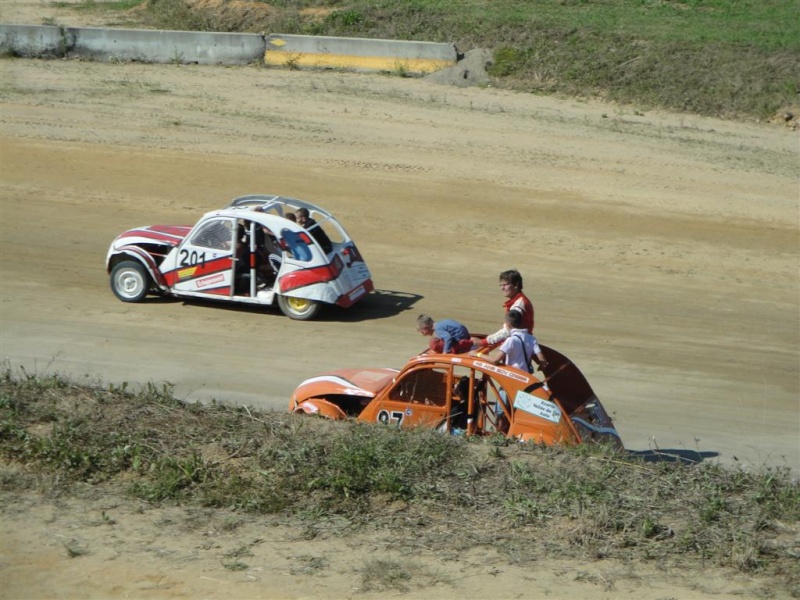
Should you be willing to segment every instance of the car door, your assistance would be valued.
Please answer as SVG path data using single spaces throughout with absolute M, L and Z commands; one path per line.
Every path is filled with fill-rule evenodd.
M 351 241 L 346 245 L 338 248 L 331 262 L 337 274 L 334 284 L 341 299 L 340 304 L 345 305 L 350 305 L 368 293 L 373 289 L 371 274 L 362 256 L 354 243 Z
M 294 231 L 283 239 L 290 252 L 301 262 L 297 265 L 302 272 L 297 275 L 293 274 L 281 281 L 281 289 L 284 294 L 304 297 L 346 307 L 350 306 L 374 289 L 370 272 L 355 244 L 347 235 L 343 227 L 330 215 L 311 213 L 319 220 L 307 231 L 302 231 L 299 239 Z M 326 250 L 319 242 L 320 232 L 325 232 Z M 307 287 L 309 283 L 315 284 L 299 292 L 298 282 Z M 302 253 L 298 253 L 291 250 L 293 246 L 298 246 Z M 309 249 L 314 246 L 313 256 Z M 303 250 L 303 244 L 309 246 Z
M 446 423 L 450 398 L 450 377 L 447 367 L 424 365 L 400 375 L 387 392 L 370 404 L 360 416 L 358 420 L 392 424 L 406 428 L 418 426 L 437 427 Z
M 237 245 L 235 220 L 227 217 L 212 217 L 197 225 L 178 248 L 177 263 L 174 273 L 173 288 L 176 294 L 204 297 L 233 297 L 233 291 L 235 260 L 234 256 Z

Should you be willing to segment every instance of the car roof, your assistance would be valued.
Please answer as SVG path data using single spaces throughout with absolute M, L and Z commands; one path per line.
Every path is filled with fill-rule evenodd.
M 264 225 L 275 231 L 286 229 L 299 232 L 304 231 L 304 228 L 295 222 L 279 215 L 251 210 L 249 207 L 235 207 L 215 210 L 204 214 L 200 220 L 204 220 L 214 217 L 222 217 L 236 219 L 248 219 Z
M 485 358 L 472 356 L 465 354 L 441 354 L 430 353 L 419 355 L 410 359 L 404 366 L 402 372 L 422 365 L 429 366 L 446 366 L 451 365 L 468 367 L 506 381 L 514 387 L 524 387 L 536 381 L 540 381 L 535 375 L 526 373 L 518 369 L 504 365 L 495 365 L 488 362 Z
M 313 203 L 292 197 L 266 194 L 252 194 L 236 198 L 229 203 L 226 208 L 247 208 L 251 209 L 259 207 L 263 210 L 267 210 L 271 207 L 280 206 L 290 211 L 295 211 L 300 208 L 305 208 L 311 212 L 315 212 L 327 218 L 332 218 L 333 215 L 323 208 Z
M 519 389 L 526 389 L 532 385 L 546 385 L 547 389 L 556 396 L 566 412 L 570 415 L 580 406 L 592 399 L 597 400 L 597 396 L 586 378 L 577 366 L 568 358 L 553 348 L 540 344 L 553 370 L 548 373 L 547 377 L 540 377 L 509 366 L 491 364 L 483 358 L 462 354 L 424 354 L 411 358 L 404 366 L 401 371 L 405 373 L 415 368 L 456 365 L 468 367 L 500 380 L 509 392 Z
M 333 224 L 343 238 L 348 241 L 351 239 L 337 219 L 329 212 L 313 203 L 286 196 L 256 194 L 239 197 L 230 202 L 226 207 L 205 213 L 201 220 L 213 217 L 244 218 L 260 223 L 275 231 L 286 229 L 298 232 L 307 231 L 304 227 L 295 222 L 284 217 L 287 212 L 293 212 L 300 208 L 305 208 L 315 215 L 318 226 L 327 222 Z M 253 210 L 257 208 L 261 210 Z

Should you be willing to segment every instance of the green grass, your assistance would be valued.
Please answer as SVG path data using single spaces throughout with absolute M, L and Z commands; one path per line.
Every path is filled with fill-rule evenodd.
M 109 3 L 90 0 L 74 6 L 79 10 L 125 12 L 141 26 L 162 29 L 234 32 L 260 32 L 430 41 L 454 43 L 461 53 L 478 48 L 489 48 L 495 57 L 490 72 L 493 86 L 532 93 L 601 98 L 645 110 L 658 108 L 731 118 L 767 119 L 788 112 L 800 113 L 800 22 L 797 1 L 777 0 L 408 0 L 281 0 L 268 2 L 206 4 L 205 9 L 185 0 L 125 0 Z
M 507 440 L 452 437 L 426 430 L 405 431 L 376 425 L 334 422 L 295 415 L 219 405 L 183 404 L 172 397 L 170 387 L 149 385 L 138 391 L 75 384 L 59 376 L 40 378 L 6 371 L 0 378 L 0 465 L 0 487 L 6 494 L 36 486 L 65 495 L 74 484 L 104 486 L 151 503 L 206 507 L 295 518 L 312 530 L 315 524 L 343 518 L 351 528 L 376 527 L 389 530 L 399 545 L 433 548 L 456 554 L 476 545 L 492 548 L 519 563 L 545 556 L 655 561 L 669 567 L 691 559 L 748 573 L 768 573 L 780 584 L 800 592 L 800 571 L 790 533 L 800 527 L 800 486 L 787 468 L 728 469 L 714 463 L 687 465 L 676 462 L 648 462 L 601 447 L 564 448 L 523 445 Z M 366 566 L 362 574 L 366 587 L 404 590 L 413 565 L 399 563 L 390 569 L 375 565 L 381 579 Z M 226 558 L 225 569 L 245 569 L 249 547 L 243 546 Z M 403 519 L 392 519 L 388 506 L 402 507 Z M 452 536 L 454 522 L 468 533 Z
M 79 3 L 53 2 L 53 6 L 64 8 L 69 7 L 79 10 L 89 12 L 95 11 L 101 8 L 104 10 L 115 11 L 125 11 L 142 5 L 142 0 L 121 0 L 113 2 L 90 0 L 85 0 Z
M 453 0 L 351 0 L 290 0 L 269 3 L 270 10 L 241 12 L 225 4 L 204 10 L 194 9 L 182 0 L 149 0 L 145 14 L 148 26 L 167 29 L 261 32 L 452 42 L 462 52 L 477 48 L 492 49 L 495 59 L 490 73 L 495 86 L 535 93 L 601 98 L 645 108 L 661 108 L 727 117 L 767 118 L 797 105 L 800 88 L 800 29 L 797 3 L 783 0 Z

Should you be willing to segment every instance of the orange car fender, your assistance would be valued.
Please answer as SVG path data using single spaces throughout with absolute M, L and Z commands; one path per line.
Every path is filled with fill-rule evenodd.
M 311 398 L 297 404 L 293 411 L 295 413 L 305 413 L 311 415 L 319 416 L 333 420 L 346 420 L 347 416 L 338 406 L 322 398 Z
M 557 422 L 531 414 L 519 408 L 515 409 L 508 434 L 509 437 L 516 437 L 522 441 L 528 441 L 550 445 L 557 444 L 573 445 L 581 443 L 581 438 L 571 421 L 558 400 L 554 398 L 545 398 L 540 399 L 556 404 L 560 412 L 560 418 Z M 540 392 L 535 395 L 539 396 Z
M 581 439 L 573 429 L 568 421 L 569 417 L 563 416 L 561 422 L 555 423 L 533 418 L 528 415 L 522 415 L 520 411 L 515 411 L 514 418 L 508 432 L 508 437 L 516 437 L 522 441 L 527 442 L 541 443 L 549 445 L 558 444 L 572 445 L 581 443 Z
M 509 432 L 509 437 L 515 437 L 522 442 L 531 442 L 536 444 L 553 445 L 563 444 L 564 445 L 574 445 L 579 443 L 570 430 L 562 428 L 546 430 L 531 430 L 513 426 Z

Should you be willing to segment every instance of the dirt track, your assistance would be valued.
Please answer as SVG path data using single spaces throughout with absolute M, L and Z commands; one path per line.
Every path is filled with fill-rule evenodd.
M 800 467 L 800 277 L 798 273 L 798 134 L 782 127 L 738 123 L 534 97 L 488 89 L 455 89 L 423 81 L 351 74 L 286 72 L 251 68 L 181 67 L 4 59 L 0 92 L 0 350 L 7 366 L 116 383 L 173 382 L 179 395 L 194 400 L 218 399 L 283 410 L 293 387 L 302 379 L 328 369 L 353 366 L 398 366 L 424 346 L 413 325 L 419 312 L 459 319 L 475 331 L 493 331 L 503 318 L 497 273 L 519 267 L 536 308 L 538 338 L 574 359 L 613 415 L 628 448 L 639 453 L 659 449 L 707 460 Z M 123 229 L 153 223 L 192 224 L 201 214 L 245 193 L 288 194 L 323 204 L 345 223 L 372 269 L 378 292 L 351 311 L 329 310 L 321 321 L 293 322 L 279 313 L 155 299 L 134 305 L 118 302 L 109 289 L 103 261 L 109 242 Z
M 503 316 L 496 274 L 509 267 L 519 267 L 536 307 L 538 338 L 572 357 L 613 412 L 627 445 L 633 450 L 670 449 L 757 463 L 800 465 L 798 442 L 798 259 L 797 134 L 786 129 L 659 114 L 638 115 L 608 106 L 556 101 L 486 89 L 458 90 L 421 81 L 348 74 L 283 72 L 268 70 L 5 60 L 3 64 L 2 149 L 2 355 L 11 365 L 114 382 L 174 382 L 180 395 L 193 399 L 218 398 L 282 410 L 294 385 L 316 372 L 344 366 L 401 364 L 423 346 L 412 323 L 419 312 L 460 319 L 476 332 L 494 330 Z M 380 293 L 350 312 L 331 311 L 318 323 L 292 322 L 279 314 L 154 299 L 138 306 L 119 303 L 110 292 L 103 264 L 108 242 L 121 230 L 149 223 L 190 223 L 236 196 L 255 192 L 282 193 L 321 202 L 343 220 L 365 255 Z

